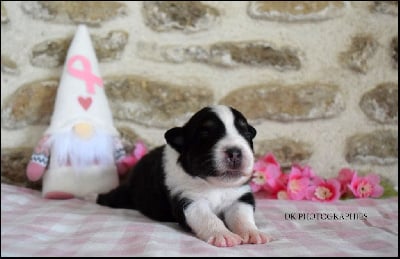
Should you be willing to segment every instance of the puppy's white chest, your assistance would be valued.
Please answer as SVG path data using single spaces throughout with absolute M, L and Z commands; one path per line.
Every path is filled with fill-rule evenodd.
M 192 200 L 194 203 L 199 202 L 206 203 L 213 212 L 218 213 L 230 206 L 240 198 L 244 194 L 249 191 L 248 186 L 240 186 L 242 187 L 228 188 L 208 189 L 204 189 L 196 192 L 187 190 L 184 194 L 184 196 Z

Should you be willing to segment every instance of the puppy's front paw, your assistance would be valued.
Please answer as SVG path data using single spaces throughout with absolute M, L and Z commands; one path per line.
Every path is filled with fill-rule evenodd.
M 272 238 L 257 230 L 246 230 L 248 231 L 244 231 L 239 234 L 242 237 L 244 245 L 245 244 L 263 244 L 271 241 L 272 239 Z
M 211 235 L 207 240 L 208 243 L 215 246 L 220 247 L 230 247 L 241 244 L 242 242 L 242 238 L 238 235 L 228 231 L 223 231 L 225 232 L 218 232 Z

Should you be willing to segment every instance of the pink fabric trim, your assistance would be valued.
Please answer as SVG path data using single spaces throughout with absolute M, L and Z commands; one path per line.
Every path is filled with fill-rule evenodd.
M 70 199 L 74 198 L 74 195 L 70 194 L 71 193 L 62 192 L 52 191 L 54 192 L 49 192 L 45 194 L 45 198 L 50 199 Z

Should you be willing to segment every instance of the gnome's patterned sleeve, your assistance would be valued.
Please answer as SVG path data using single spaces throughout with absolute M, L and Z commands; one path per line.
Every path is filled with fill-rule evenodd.
M 126 172 L 128 168 L 125 166 L 124 159 L 126 157 L 126 153 L 122 143 L 120 139 L 118 137 L 114 137 L 114 158 L 116 162 L 116 165 L 118 170 L 118 174 L 120 175 L 124 175 Z
M 49 147 L 47 143 L 49 136 L 47 135 L 40 140 L 38 144 L 35 148 L 30 161 L 27 167 L 26 171 L 28 179 L 32 181 L 36 181 L 40 179 L 42 176 L 47 166 L 49 161 L 50 153 Z

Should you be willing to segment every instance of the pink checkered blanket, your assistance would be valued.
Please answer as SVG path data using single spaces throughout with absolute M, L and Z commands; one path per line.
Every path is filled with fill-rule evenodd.
M 289 201 L 262 199 L 257 198 L 256 222 L 260 229 L 274 238 L 272 242 L 262 245 L 241 245 L 229 248 L 220 248 L 214 247 L 198 239 L 193 234 L 183 231 L 176 223 L 162 223 L 153 221 L 133 210 L 106 208 L 88 201 L 75 199 L 67 200 L 48 200 L 42 199 L 39 192 L 24 188 L 1 184 L 1 256 L 177 256 L 236 256 L 240 257 L 257 256 L 263 257 L 290 256 L 398 256 L 398 198 L 382 199 L 353 199 L 329 204 L 305 201 Z

